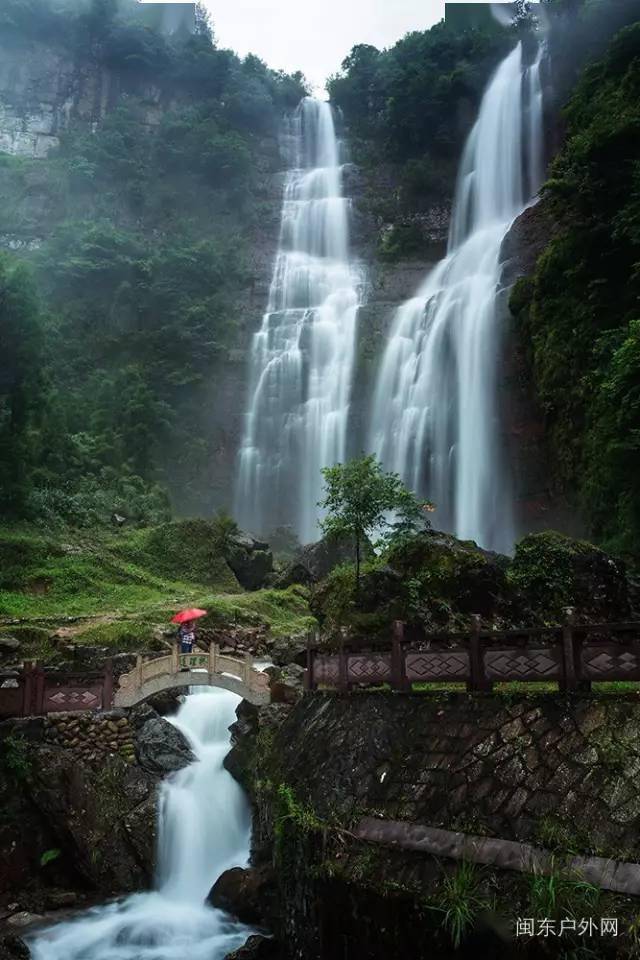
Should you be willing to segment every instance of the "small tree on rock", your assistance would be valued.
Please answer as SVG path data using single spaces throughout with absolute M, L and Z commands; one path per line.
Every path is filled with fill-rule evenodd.
M 429 501 L 421 500 L 405 487 L 400 477 L 394 473 L 385 473 L 374 455 L 367 455 L 347 462 L 323 469 L 326 497 L 319 505 L 328 512 L 325 519 L 321 521 L 321 528 L 326 535 L 352 537 L 355 547 L 356 589 L 359 589 L 362 548 L 365 542 L 375 536 L 378 543 L 390 542 L 411 533 L 420 528 L 424 529 L 430 525 L 427 515 L 434 508 Z

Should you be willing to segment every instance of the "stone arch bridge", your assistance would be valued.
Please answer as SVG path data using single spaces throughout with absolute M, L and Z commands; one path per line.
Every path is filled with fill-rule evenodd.
M 212 644 L 207 652 L 179 653 L 176 646 L 169 654 L 147 660 L 138 654 L 134 668 L 114 680 L 110 662 L 102 672 L 64 673 L 47 670 L 38 665 L 27 665 L 20 674 L 0 679 L 0 719 L 13 716 L 34 716 L 57 712 L 104 710 L 114 707 L 132 707 L 154 694 L 170 688 L 206 685 L 226 689 L 257 705 L 270 702 L 269 676 L 257 668 L 252 656 L 234 657 L 221 654 L 218 645 Z
M 139 655 L 133 670 L 120 676 L 118 684 L 114 691 L 112 704 L 116 707 L 130 707 L 165 689 L 205 685 L 226 689 L 257 705 L 266 703 L 270 701 L 269 676 L 255 667 L 253 658 L 250 654 L 241 658 L 222 655 L 217 645 L 212 643 L 208 653 L 198 652 L 183 655 L 175 648 L 166 656 L 145 660 Z

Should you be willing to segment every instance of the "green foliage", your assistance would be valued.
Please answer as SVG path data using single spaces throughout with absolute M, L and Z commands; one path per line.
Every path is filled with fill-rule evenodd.
M 391 48 L 381 51 L 370 45 L 356 45 L 342 64 L 342 72 L 330 79 L 328 86 L 331 97 L 342 109 L 351 131 L 358 137 L 379 144 L 388 158 L 404 160 L 429 153 L 448 158 L 457 158 L 465 133 L 458 121 L 458 106 L 465 102 L 477 103 L 489 73 L 511 39 L 488 19 L 484 29 L 455 30 L 443 22 L 426 31 L 409 33 Z
M 176 521 L 147 529 L 135 531 L 118 540 L 114 547 L 116 556 L 137 565 L 151 569 L 159 576 L 169 579 L 215 586 L 221 589 L 237 589 L 237 582 L 224 560 L 215 522 L 195 519 Z
M 537 602 L 548 611 L 549 622 L 562 621 L 564 608 L 575 603 L 575 566 L 584 558 L 588 558 L 596 551 L 592 544 L 582 541 L 574 540 L 562 534 L 550 531 L 525 537 L 517 544 L 514 558 L 508 569 L 508 579 L 525 595 L 535 597 Z
M 274 852 L 276 863 L 282 868 L 287 868 L 287 830 L 291 829 L 303 837 L 322 829 L 323 824 L 311 809 L 300 802 L 291 787 L 284 783 L 280 783 L 275 792 L 274 831 Z
M 445 876 L 439 887 L 432 906 L 443 913 L 442 926 L 452 942 L 454 949 L 458 948 L 467 934 L 471 931 L 479 916 L 489 910 L 492 904 L 483 892 L 481 875 L 476 866 L 464 860 L 453 872 Z
M 43 852 L 40 858 L 40 866 L 43 867 L 59 858 L 61 854 L 61 850 L 58 848 L 52 848 Z
M 1 745 L 2 749 L 1 762 L 2 768 L 11 779 L 16 782 L 24 781 L 30 774 L 32 766 L 32 761 L 27 740 L 19 735 L 12 734 L 4 739 Z
M 423 254 L 425 246 L 425 239 L 424 232 L 420 224 L 413 222 L 393 224 L 383 235 L 381 235 L 378 248 L 378 254 L 381 260 L 395 261 L 404 258 L 409 258 Z
M 517 286 L 510 303 L 529 342 L 536 390 L 548 424 L 556 482 L 575 495 L 597 538 L 611 549 L 636 554 L 640 528 L 640 502 L 636 477 L 640 464 L 640 398 L 637 373 L 640 356 L 640 271 L 638 267 L 640 240 L 640 105 L 640 27 L 638 23 L 622 31 L 611 44 L 605 57 L 586 70 L 566 109 L 567 141 L 551 169 L 551 178 L 545 189 L 545 207 L 559 228 L 539 258 L 533 278 Z
M 275 637 L 305 634 L 317 625 L 310 612 L 307 592 L 297 585 L 284 590 L 260 590 L 243 594 L 230 570 L 214 549 L 211 525 L 201 520 L 163 525 L 159 528 L 109 534 L 98 532 L 75 534 L 68 530 L 63 544 L 32 531 L 0 530 L 0 618 L 36 619 L 36 623 L 11 625 L 10 634 L 20 640 L 22 654 L 47 661 L 61 656 L 51 640 L 53 623 L 71 615 L 97 621 L 77 625 L 72 642 L 125 649 L 150 648 L 157 626 L 168 625 L 172 614 L 182 607 L 199 605 L 210 612 L 203 625 L 221 627 L 231 623 L 262 628 Z
M 359 579 L 362 547 L 370 535 L 377 534 L 380 543 L 397 542 L 420 527 L 424 528 L 430 526 L 426 515 L 431 507 L 428 501 L 420 500 L 406 488 L 398 475 L 393 473 L 385 473 L 373 454 L 322 469 L 325 485 L 325 498 L 320 505 L 328 514 L 321 524 L 324 535 L 352 538 L 355 544 L 356 574 L 356 586 Z
M 563 869 L 561 865 L 554 861 L 551 870 L 548 874 L 534 873 L 530 879 L 529 898 L 527 908 L 532 916 L 557 920 L 565 918 L 578 920 L 596 914 L 601 892 L 599 888 L 581 879 L 580 875 Z
M 230 548 L 234 536 L 238 533 L 239 529 L 238 524 L 228 512 L 220 509 L 213 518 L 212 525 L 213 540 L 218 551 L 222 553 Z
M 364 189 L 356 202 L 363 217 L 381 227 L 376 253 L 383 262 L 415 257 L 429 259 L 442 253 L 431 249 L 427 232 L 420 222 L 419 214 L 441 204 L 445 205 L 453 193 L 461 149 L 474 120 L 486 81 L 514 39 L 485 12 L 478 22 L 441 22 L 427 31 L 413 31 L 385 51 L 366 44 L 356 45 L 342 64 L 342 70 L 328 81 L 331 99 L 340 107 L 349 135 L 350 149 L 363 174 Z

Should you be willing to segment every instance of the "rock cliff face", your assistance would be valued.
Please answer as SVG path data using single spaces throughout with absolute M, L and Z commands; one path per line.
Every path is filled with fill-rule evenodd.
M 121 93 L 119 80 L 111 70 L 94 62 L 88 50 L 84 59 L 70 60 L 68 51 L 54 44 L 35 40 L 15 46 L 4 43 L 0 37 L 0 151 L 19 157 L 44 158 L 59 144 L 59 135 L 74 122 L 98 124 L 116 103 Z M 160 89 L 146 84 L 136 91 L 146 101 L 142 121 L 151 125 L 157 124 L 168 105 L 163 99 Z
M 504 433 L 504 441 L 512 471 L 517 533 L 521 534 L 552 528 L 574 536 L 583 536 L 587 532 L 573 505 L 552 485 L 545 440 L 545 419 L 536 401 L 527 352 L 527 346 L 515 324 L 508 308 L 509 295 L 516 281 L 531 274 L 538 258 L 557 228 L 545 204 L 541 201 L 525 210 L 516 220 L 504 240 L 501 252 L 504 313 L 505 319 L 505 337 L 497 387 Z
M 0 825 L 0 845 L 3 867 L 0 871 L 0 905 L 17 900 L 24 910 L 51 901 L 51 886 L 104 895 L 132 892 L 148 887 L 153 878 L 157 823 L 157 792 L 159 779 L 192 761 L 191 749 L 182 734 L 146 704 L 130 712 L 103 716 L 58 715 L 49 723 L 44 718 L 0 723 L 0 797 L 4 812 L 4 823 Z M 15 824 L 22 825 L 17 843 Z M 42 854 L 52 852 L 50 865 Z

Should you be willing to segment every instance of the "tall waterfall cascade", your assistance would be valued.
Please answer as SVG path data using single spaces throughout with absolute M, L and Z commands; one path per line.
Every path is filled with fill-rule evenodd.
M 504 301 L 500 288 L 500 247 L 512 223 L 538 191 L 543 177 L 543 109 L 540 73 L 542 52 L 527 68 L 520 43 L 499 66 L 484 95 L 477 120 L 465 146 L 458 177 L 447 255 L 427 276 L 417 295 L 398 308 L 376 382 L 370 426 L 369 444 L 387 468 L 399 473 L 407 484 L 436 503 L 435 524 L 465 539 L 474 539 L 484 548 L 510 552 L 514 537 L 513 505 L 509 472 L 501 440 L 501 420 L 497 400 L 497 378 L 502 336 Z
M 283 144 L 289 167 L 285 182 L 279 243 L 266 312 L 251 347 L 249 396 L 244 435 L 239 456 L 235 512 L 243 527 L 264 535 L 279 525 L 290 524 L 304 543 L 318 539 L 319 502 L 323 487 L 321 469 L 345 459 L 361 275 L 349 255 L 349 202 L 342 194 L 342 169 L 331 107 L 325 102 L 305 97 L 293 115 L 287 119 Z
M 218 876 L 231 866 L 243 866 L 248 862 L 250 838 L 250 812 L 243 792 L 221 763 L 229 748 L 228 726 L 234 721 L 238 697 L 228 691 L 205 687 L 188 696 L 173 722 L 188 737 L 197 760 L 162 784 L 160 800 L 158 874 L 156 891 L 137 894 L 95 909 L 37 934 L 29 944 L 32 960 L 186 960 L 220 960 L 243 944 L 252 931 L 221 911 L 205 905 L 205 898 Z

